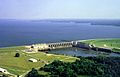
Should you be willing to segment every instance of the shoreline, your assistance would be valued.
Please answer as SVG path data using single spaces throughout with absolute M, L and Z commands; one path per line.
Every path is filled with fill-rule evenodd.
M 102 46 L 98 45 L 94 47 L 96 48 L 101 48 L 114 49 L 120 50 L 120 45 L 119 48 L 115 47 L 106 46 L 106 42 L 104 42 L 105 40 L 108 41 L 114 41 L 112 40 L 116 41 L 120 41 L 120 38 L 101 38 L 99 39 L 94 39 L 80 40 L 75 41 L 77 42 L 81 42 L 91 45 L 95 45 L 93 42 L 96 42 L 97 45 L 98 44 L 102 42 L 103 41 L 105 46 Z M 32 45 L 21 45 L 19 46 L 14 46 L 4 47 L 0 47 L 0 49 L 11 48 L 18 47 L 22 47 L 29 48 L 27 47 Z M 40 43 L 40 44 L 50 44 L 48 43 Z M 120 52 L 116 52 L 112 51 L 115 53 L 119 53 L 120 55 Z M 97 43 L 97 40 L 98 41 L 102 41 L 100 42 Z M 39 44 L 39 43 L 36 43 L 37 44 L 32 44 L 34 45 Z M 53 42 L 52 41 L 52 43 L 53 43 Z
M 80 40 L 70 40 L 73 41 L 80 41 L 81 42 L 93 40 L 108 40 L 117 39 L 115 40 L 119 39 L 120 39 L 120 38 L 98 38 L 94 39 L 90 39 Z M 4 46 L 0 47 L 1 48 L 5 48 L 14 47 L 25 46 L 29 46 L 33 44 L 43 44 L 45 43 L 32 43 L 32 44 L 24 45 L 26 44 L 20 45 L 15 45 L 17 46 L 13 45 L 9 46 Z M 58 41 L 61 42 L 66 42 L 64 41 Z M 50 42 L 49 43 L 56 43 L 54 42 Z M 48 42 L 47 41 L 47 43 L 45 41 L 46 45 Z M 69 42 L 70 42 L 70 41 L 69 40 Z

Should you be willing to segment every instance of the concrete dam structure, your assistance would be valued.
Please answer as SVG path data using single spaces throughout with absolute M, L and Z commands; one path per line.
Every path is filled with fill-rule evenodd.
M 34 44 L 30 46 L 30 51 L 37 51 L 35 52 L 42 51 L 49 51 L 55 49 L 65 48 L 74 47 L 81 48 L 89 50 L 100 51 L 105 51 L 110 52 L 113 50 L 111 49 L 106 48 L 94 47 L 93 45 L 85 43 L 78 41 L 73 41 L 69 42 L 65 42 L 51 43 L 38 44 Z
M 64 48 L 73 47 L 73 43 L 75 42 L 72 41 L 70 42 L 61 42 L 55 43 L 51 43 L 37 44 L 31 45 L 31 48 L 37 51 L 51 50 L 55 49 Z
M 71 42 L 62 42 L 58 43 L 50 43 L 49 42 L 48 47 L 50 47 L 50 49 L 63 48 L 72 47 L 73 43 Z

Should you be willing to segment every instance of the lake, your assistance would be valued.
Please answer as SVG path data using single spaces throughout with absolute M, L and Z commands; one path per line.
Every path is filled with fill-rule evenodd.
M 39 21 L 40 22 L 26 21 L 0 21 L 0 47 L 16 46 L 23 45 L 27 45 L 39 43 L 57 42 L 60 42 L 62 40 L 69 40 L 67 41 L 76 40 L 94 39 L 101 38 L 120 38 L 120 26 L 108 25 L 94 25 L 83 23 L 67 23 L 61 22 L 63 23 L 57 22 Z

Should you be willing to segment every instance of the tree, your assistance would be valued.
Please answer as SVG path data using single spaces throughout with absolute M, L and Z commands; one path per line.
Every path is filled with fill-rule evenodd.
M 31 68 L 33 69 L 28 73 L 26 77 L 40 77 L 40 75 L 39 75 L 37 70 L 35 68 Z
M 20 57 L 20 55 L 21 54 L 17 53 L 16 52 L 15 57 Z

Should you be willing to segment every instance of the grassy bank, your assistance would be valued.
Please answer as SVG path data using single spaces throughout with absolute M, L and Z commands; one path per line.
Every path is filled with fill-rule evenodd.
M 95 39 L 91 40 L 85 40 L 81 42 L 83 42 L 94 45 L 96 47 L 101 47 L 108 48 L 112 48 L 113 52 L 120 52 L 120 39 Z
M 28 71 L 32 68 L 38 68 L 43 66 L 47 63 L 45 62 L 50 63 L 55 60 L 60 60 L 66 62 L 73 62 L 78 58 L 68 56 L 60 55 L 47 54 L 43 52 L 33 53 L 26 53 L 22 51 L 26 48 L 23 46 L 17 46 L 19 47 L 14 47 L 0 48 L 0 67 L 7 69 L 8 71 L 14 74 L 19 75 L 20 75 Z M 28 59 L 29 59 L 32 58 L 39 59 L 40 61 L 35 63 L 29 62 Z M 20 53 L 20 57 L 14 57 L 16 53 Z

